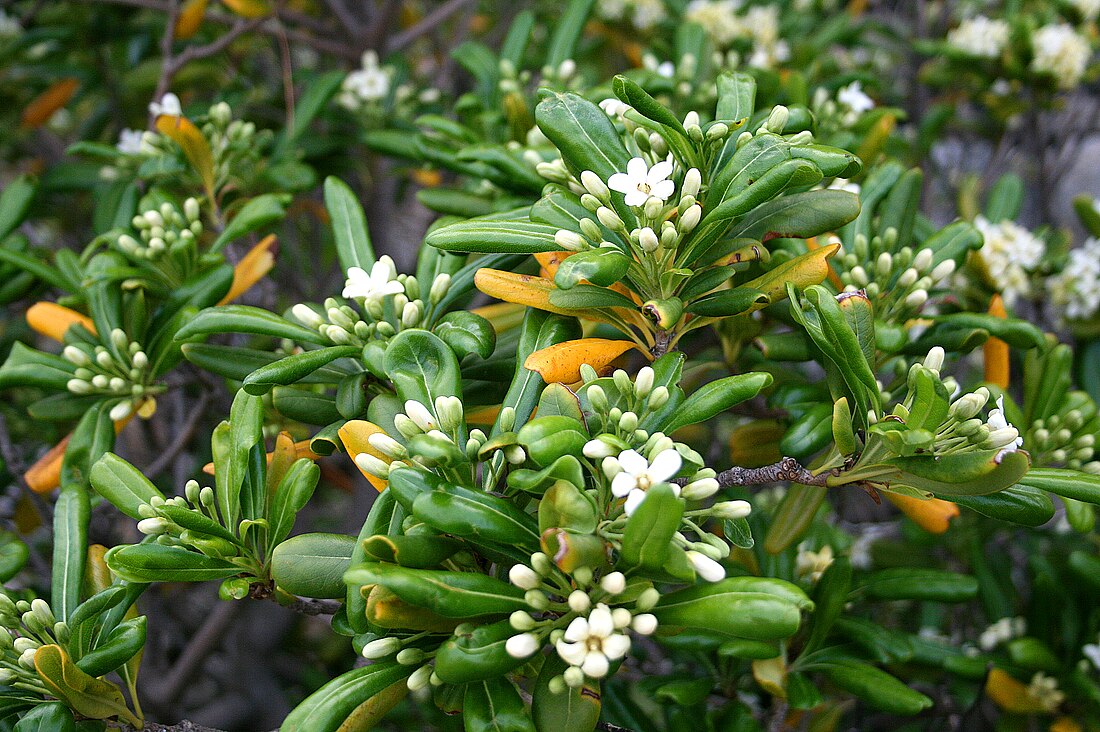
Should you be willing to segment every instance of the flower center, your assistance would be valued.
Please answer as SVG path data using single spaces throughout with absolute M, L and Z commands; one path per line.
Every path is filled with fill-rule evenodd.
M 652 485 L 652 481 L 648 475 L 641 475 L 636 478 L 636 485 L 638 489 L 645 491 Z
M 637 185 L 637 189 L 641 192 L 648 194 L 651 192 L 651 188 L 648 183 L 642 182 Z

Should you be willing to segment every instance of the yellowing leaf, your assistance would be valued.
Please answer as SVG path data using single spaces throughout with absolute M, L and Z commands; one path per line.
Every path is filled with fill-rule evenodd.
M 581 379 L 580 368 L 585 364 L 592 366 L 597 372 L 601 372 L 611 365 L 613 361 L 636 345 L 629 341 L 595 338 L 585 338 L 556 344 L 530 354 L 524 362 L 524 368 L 538 372 L 546 383 L 575 383 Z
M 786 698 L 786 671 L 785 662 L 782 655 L 771 659 L 753 660 L 752 665 L 753 677 L 762 688 L 773 697 Z
M 473 309 L 471 312 L 488 320 L 498 335 L 503 332 L 519 326 L 522 322 L 526 310 L 524 306 L 509 302 L 500 302 Z
M 558 268 L 563 260 L 572 255 L 574 252 L 564 251 L 558 252 L 540 252 L 533 255 L 540 265 L 540 276 L 552 280 L 555 276 Z
M 32 100 L 23 110 L 21 121 L 21 126 L 25 129 L 33 129 L 46 123 L 55 113 L 69 102 L 80 84 L 76 78 L 67 78 L 56 82 Z
M 437 170 L 422 168 L 415 168 L 410 173 L 410 177 L 421 186 L 427 188 L 434 188 L 439 186 L 442 182 L 442 174 Z
M 45 645 L 38 648 L 34 656 L 34 665 L 39 676 L 51 695 L 63 700 L 76 713 L 92 719 L 107 719 L 116 717 L 135 727 L 141 728 L 144 723 L 127 708 L 122 692 L 115 684 L 90 676 L 78 668 L 71 660 L 66 652 L 59 645 Z
M 223 4 L 233 13 L 242 17 L 251 19 L 264 17 L 271 14 L 272 10 L 270 4 L 264 0 L 222 0 Z
M 769 300 L 759 305 L 756 309 L 763 307 L 770 302 L 777 302 L 786 297 L 786 287 L 788 283 L 801 290 L 812 285 L 819 284 L 826 279 L 830 270 L 827 260 L 839 250 L 840 244 L 835 243 L 817 248 L 777 266 L 761 276 L 742 285 L 742 287 L 760 290 L 768 295 Z
M 883 149 L 886 142 L 896 125 L 896 117 L 892 114 L 885 114 L 879 118 L 865 137 L 862 144 L 857 152 L 858 157 L 863 160 L 865 165 L 869 165 L 874 162 Z
M 363 420 L 350 420 L 339 429 L 338 433 L 342 443 L 349 456 L 353 458 L 359 454 L 366 453 L 389 463 L 392 459 L 369 444 L 369 436 L 379 433 L 385 434 L 381 428 L 371 422 Z M 388 488 L 388 481 L 372 475 L 360 468 L 360 471 L 375 488 L 380 492 Z
M 181 8 L 175 25 L 174 34 L 177 39 L 186 40 L 194 36 L 200 27 L 208 4 L 208 0 L 187 0 Z
M 82 325 L 92 334 L 96 334 L 96 329 L 92 319 L 72 309 L 51 302 L 43 301 L 34 304 L 26 311 L 26 318 L 29 326 L 38 333 L 59 342 L 63 341 L 64 334 L 73 324 L 78 323 Z
M 376 728 L 383 717 L 409 693 L 407 680 L 403 679 L 369 698 L 361 704 L 345 719 L 336 732 L 368 732 Z
M 486 405 L 468 409 L 465 413 L 465 419 L 470 424 L 486 426 L 490 426 L 495 423 L 501 409 L 501 405 Z
M 1007 712 L 1022 714 L 1032 714 L 1046 712 L 1043 704 L 1030 693 L 1028 686 L 1017 680 L 1006 672 L 998 668 L 993 668 L 988 675 L 985 689 L 986 695 L 1002 709 Z
M 231 287 L 224 297 L 216 304 L 220 306 L 227 304 L 235 300 L 246 292 L 269 272 L 274 267 L 277 236 L 269 235 L 252 248 L 235 266 Z
M 208 197 L 214 199 L 214 167 L 212 153 L 208 142 L 199 129 L 184 116 L 159 115 L 155 122 L 157 130 L 180 145 L 187 159 L 201 178 Z
M 105 561 L 106 547 L 100 544 L 92 544 L 88 547 L 84 580 L 84 592 L 88 597 L 110 587 L 113 583 L 113 576 Z
M 1010 374 L 1010 353 L 1008 343 L 996 337 L 990 337 L 983 346 L 984 370 L 984 378 L 986 382 L 997 385 L 1003 389 L 1008 389 Z M 1000 294 L 993 294 L 987 314 L 1003 319 L 1007 317 L 1007 312 Z
M 556 289 L 552 280 L 540 277 L 484 268 L 475 273 L 475 285 L 484 293 L 497 299 L 562 315 L 577 316 L 577 311 L 559 308 L 550 303 L 550 293 Z M 601 322 L 608 322 L 597 310 L 588 310 L 583 313 L 584 318 Z
M 1050 725 L 1049 732 L 1082 732 L 1083 728 L 1073 718 L 1066 716 L 1062 716 Z
M 924 530 L 936 534 L 945 533 L 949 527 L 951 519 L 958 516 L 960 512 L 957 505 L 951 502 L 936 498 L 922 499 L 910 496 L 885 491 L 884 495 L 908 517 Z

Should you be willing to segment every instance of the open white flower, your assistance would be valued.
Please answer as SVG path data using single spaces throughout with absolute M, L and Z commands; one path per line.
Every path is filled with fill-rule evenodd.
M 1028 229 L 1008 220 L 994 224 L 980 215 L 974 221 L 974 225 L 983 235 L 983 245 L 979 253 L 989 272 L 991 278 L 1003 295 L 1006 304 L 1011 305 L 1021 296 L 1030 293 L 1029 273 L 1038 267 L 1046 251 L 1045 243 Z
M 389 94 L 391 70 L 380 65 L 377 53 L 372 50 L 367 50 L 362 57 L 362 68 L 349 73 L 345 78 L 341 86 L 342 92 L 339 100 L 342 105 L 351 109 L 356 109 L 363 102 L 369 102 L 383 99 Z
M 139 154 L 142 150 L 143 131 L 126 128 L 120 131 L 119 141 L 116 146 L 120 152 L 128 154 Z
M 839 89 L 837 93 L 837 100 L 856 114 L 861 114 L 875 108 L 875 103 L 862 89 L 861 81 L 854 81 L 849 84 Z
M 682 458 L 676 450 L 670 448 L 662 451 L 650 462 L 635 450 L 626 450 L 619 454 L 617 461 L 621 471 L 614 476 L 611 487 L 612 493 L 617 497 L 626 497 L 625 512 L 629 517 L 645 498 L 647 490 L 655 484 L 666 482 L 678 472 L 682 464 Z M 679 495 L 679 486 L 672 484 L 673 492 Z
M 673 171 L 672 162 L 661 161 L 649 168 L 642 157 L 634 157 L 628 163 L 626 173 L 614 173 L 607 182 L 609 188 L 625 195 L 625 201 L 628 206 L 636 207 L 643 206 L 651 196 L 663 202 L 673 194 L 675 186 L 669 178 Z
M 374 264 L 369 274 L 360 267 L 353 267 L 348 270 L 348 276 L 342 295 L 347 298 L 362 298 L 366 300 L 380 299 L 388 295 L 392 295 L 404 292 L 404 286 L 396 280 L 397 272 L 393 261 L 388 255 L 383 255 Z
M 1066 319 L 1085 319 L 1090 317 L 1100 309 L 1100 240 L 1090 237 L 1083 245 L 1070 251 L 1067 265 L 1061 272 L 1049 278 L 1047 283 L 1051 299 Z
M 831 545 L 825 545 L 818 551 L 812 551 L 804 546 L 800 547 L 796 560 L 796 575 L 807 578 L 812 582 L 816 583 L 834 561 L 834 553 Z
M 579 667 L 584 674 L 591 678 L 602 678 L 609 672 L 610 662 L 622 658 L 630 650 L 630 640 L 627 635 L 615 632 L 615 622 L 607 604 L 599 603 L 587 618 L 579 617 L 574 619 L 566 629 L 563 639 L 558 641 L 555 646 L 559 656 L 571 666 Z
M 990 448 L 1002 448 L 996 457 L 998 461 L 1006 454 L 1016 452 L 1023 444 L 1023 439 L 1016 428 L 1008 422 L 1004 414 L 1004 399 L 1003 395 L 996 399 L 996 407 L 990 411 L 986 424 L 990 431 L 988 440 Z
M 171 116 L 178 117 L 182 116 L 182 109 L 180 101 L 177 95 L 169 92 L 164 94 L 159 101 L 154 101 L 150 103 L 148 108 L 150 112 L 154 117 L 165 116 Z

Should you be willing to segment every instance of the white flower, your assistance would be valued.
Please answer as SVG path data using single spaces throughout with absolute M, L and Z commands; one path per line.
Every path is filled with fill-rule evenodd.
M 1070 251 L 1068 261 L 1064 270 L 1048 279 L 1048 287 L 1052 301 L 1062 312 L 1064 317 L 1070 319 L 1087 319 L 1100 310 L 1100 240 L 1091 237 L 1080 247 Z
M 964 20 L 947 35 L 947 43 L 958 50 L 975 57 L 992 58 L 999 56 L 1007 45 L 1009 38 L 1009 27 L 1007 22 L 1001 19 L 993 19 L 983 16 L 976 17 Z
M 692 550 L 688 550 L 686 555 L 699 577 L 708 582 L 717 582 L 725 578 L 725 569 L 720 563 L 700 552 Z
M 833 548 L 829 545 L 825 545 L 817 552 L 810 550 L 803 545 L 799 549 L 796 561 L 796 574 L 801 577 L 807 577 L 813 582 L 817 582 L 833 562 L 834 558 Z
M 182 110 L 180 101 L 177 95 L 169 92 L 164 94 L 161 98 L 159 102 L 155 101 L 151 102 L 148 108 L 150 112 L 154 117 L 165 116 L 171 116 L 178 117 L 182 116 Z
M 404 292 L 404 286 L 396 280 L 397 272 L 393 260 L 387 255 L 383 255 L 374 264 L 369 274 L 360 267 L 353 267 L 348 270 L 346 283 L 342 295 L 347 298 L 362 298 L 366 300 L 379 300 L 386 296 Z
M 1047 676 L 1041 672 L 1037 672 L 1033 677 L 1028 687 L 1028 694 L 1036 699 L 1048 713 L 1053 712 L 1060 706 L 1065 699 L 1065 694 L 1059 690 L 1057 679 Z
M 137 154 L 142 151 L 143 131 L 126 128 L 120 131 L 119 141 L 116 146 L 120 152 L 128 154 Z
M 666 61 L 659 64 L 654 70 L 658 75 L 667 78 L 672 78 L 675 73 L 675 65 L 670 61 Z
M 1100 643 L 1094 644 L 1087 644 L 1082 647 L 1082 653 L 1092 664 L 1097 670 L 1100 670 Z
M 506 642 L 506 652 L 514 658 L 521 659 L 528 658 L 538 651 L 540 644 L 538 637 L 531 633 L 524 633 L 510 637 Z
M 610 117 L 619 117 L 631 107 L 617 98 L 611 97 L 599 102 L 599 107 Z
M 1006 617 L 998 620 L 985 629 L 979 637 L 978 645 L 984 651 L 990 651 L 1002 644 L 1016 637 L 1023 635 L 1026 631 L 1026 621 L 1021 617 L 1012 618 Z
M 558 641 L 555 646 L 559 656 L 571 666 L 579 667 L 584 674 L 591 678 L 602 678 L 609 672 L 610 662 L 622 658 L 630 650 L 630 639 L 626 634 L 614 632 L 615 626 L 611 611 L 606 604 L 600 603 L 592 610 L 587 619 L 580 617 L 574 619 L 566 629 L 563 639 Z
M 392 73 L 390 69 L 380 66 L 377 53 L 372 50 L 367 50 L 362 57 L 362 68 L 348 74 L 342 83 L 341 88 L 342 92 L 339 99 L 342 105 L 351 109 L 356 109 L 364 102 L 370 102 L 384 99 L 390 92 L 390 78 Z
M 1043 26 L 1036 31 L 1032 37 L 1033 57 L 1031 67 L 1034 72 L 1052 75 L 1060 87 L 1064 89 L 1071 88 L 1077 84 L 1083 74 L 1088 63 L 1091 51 L 1087 40 L 1067 24 L 1063 23 Z
M 617 463 L 621 469 L 612 480 L 611 491 L 617 497 L 627 497 L 624 509 L 627 516 L 631 515 L 644 498 L 648 489 L 656 484 L 668 481 L 679 471 L 682 464 L 682 458 L 675 449 L 662 450 L 651 462 L 633 449 L 624 451 L 618 456 Z M 680 487 L 672 484 L 674 494 L 679 495 Z
M 1018 430 L 1008 422 L 1004 414 L 1004 395 L 997 397 L 995 408 L 990 411 L 986 424 L 990 431 L 988 441 L 990 448 L 1002 448 L 996 457 L 998 461 L 1006 454 L 1016 452 L 1023 443 L 1023 438 L 1019 436 Z
M 736 39 L 750 34 L 743 19 L 737 13 L 742 0 L 692 0 L 685 10 L 683 17 L 685 21 L 696 23 L 704 28 L 708 35 L 721 47 L 727 46 Z
M 875 108 L 875 103 L 862 89 L 860 81 L 854 81 L 838 90 L 837 97 L 838 102 L 847 107 L 854 113 L 859 114 L 869 111 Z
M 1096 20 L 1098 15 L 1100 15 L 1100 0 L 1070 0 L 1070 4 L 1074 6 L 1084 19 L 1090 21 Z
M 628 163 L 626 173 L 615 173 L 608 179 L 608 188 L 626 195 L 625 201 L 628 206 L 643 206 L 651 196 L 663 202 L 673 194 L 675 186 L 669 178 L 673 171 L 672 163 L 667 161 L 658 162 L 650 168 L 641 157 L 634 157 Z
M 1011 305 L 1022 295 L 1026 295 L 1030 290 L 1029 273 L 1038 267 L 1046 251 L 1044 242 L 1027 229 L 1009 220 L 994 224 L 979 215 L 973 223 L 982 234 L 985 241 L 979 253 L 993 281 L 1002 294 L 1007 305 Z

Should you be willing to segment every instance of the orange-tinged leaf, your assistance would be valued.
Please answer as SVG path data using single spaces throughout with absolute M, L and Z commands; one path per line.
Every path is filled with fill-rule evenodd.
M 868 4 L 868 0 L 850 0 L 847 10 L 852 17 L 858 17 L 866 11 Z
M 559 266 L 568 257 L 575 253 L 574 252 L 564 251 L 558 252 L 540 252 L 533 255 L 540 264 L 540 276 L 552 280 L 555 276 Z
M 34 654 L 35 670 L 50 694 L 65 701 L 72 710 L 81 715 L 93 719 L 106 719 L 117 717 L 140 729 L 144 724 L 127 707 L 122 693 L 116 685 L 105 680 L 93 677 L 80 670 L 61 646 L 51 644 L 39 647 Z
M 21 126 L 25 129 L 33 129 L 46 123 L 57 111 L 65 106 L 72 98 L 79 86 L 78 80 L 74 78 L 66 78 L 56 82 L 32 100 L 23 110 L 21 121 Z
M 468 409 L 465 413 L 465 419 L 470 424 L 486 426 L 494 424 L 501 410 L 501 405 L 486 405 Z
M 440 186 L 443 179 L 441 173 L 437 170 L 422 168 L 415 168 L 410 173 L 410 177 L 421 186 L 425 188 L 434 188 Z
M 77 323 L 82 324 L 92 335 L 96 334 L 96 329 L 92 319 L 76 311 L 52 302 L 44 301 L 33 304 L 26 312 L 26 318 L 29 326 L 38 333 L 61 343 L 68 328 Z
M 957 505 L 951 502 L 936 498 L 922 499 L 910 496 L 887 492 L 883 494 L 908 517 L 924 530 L 936 534 L 945 533 L 949 527 L 951 519 L 958 516 L 960 512 Z
M 342 443 L 349 456 L 353 458 L 359 454 L 366 453 L 386 462 L 391 462 L 391 458 L 369 444 L 369 436 L 379 433 L 385 434 L 384 430 L 373 423 L 365 420 L 349 420 L 339 429 L 338 433 Z M 359 468 L 364 477 L 380 492 L 388 488 L 388 481 L 373 475 Z
M 560 383 L 571 384 L 581 380 L 580 367 L 585 364 L 592 366 L 597 372 L 601 372 L 613 363 L 617 358 L 636 346 L 633 342 L 598 338 L 585 338 L 577 340 L 567 341 L 553 345 L 530 354 L 524 362 L 524 368 L 538 372 L 546 383 Z
M 831 268 L 829 268 L 827 276 L 831 284 L 839 291 L 843 291 L 844 286 L 838 274 Z M 808 250 L 813 251 L 822 247 L 818 242 L 816 237 L 811 237 L 806 240 Z
M 1010 373 L 1010 352 L 1008 344 L 1004 341 L 995 337 L 990 337 L 983 346 L 984 368 L 984 378 L 986 382 L 1000 386 L 1003 390 L 1008 388 Z M 1007 312 L 1000 294 L 993 294 L 987 314 L 1003 319 L 1007 317 Z
M 819 284 L 826 279 L 830 270 L 827 260 L 837 252 L 841 245 L 836 242 L 812 250 L 802 255 L 778 265 L 764 274 L 742 285 L 744 287 L 760 290 L 768 295 L 770 302 L 777 302 L 786 297 L 786 287 L 789 282 L 800 290 L 809 286 Z M 758 307 L 764 307 L 765 303 Z
M 264 17 L 272 13 L 271 5 L 265 0 L 222 0 L 223 4 L 231 11 L 235 14 L 242 17 L 252 19 Z
M 313 452 L 310 448 L 311 440 L 304 440 L 293 443 L 294 451 L 294 457 L 292 461 L 301 458 L 306 458 L 310 460 L 317 461 L 323 456 Z M 202 470 L 203 474 L 214 475 L 214 466 L 213 462 L 208 462 L 203 466 Z M 267 465 L 271 466 L 276 452 L 270 452 L 266 454 Z M 276 448 L 278 450 L 278 443 Z
M 1049 732 L 1082 732 L 1082 726 L 1069 716 L 1064 716 L 1059 718 L 1049 726 Z
M 220 306 L 227 304 L 235 300 L 246 292 L 269 272 L 274 267 L 277 236 L 269 235 L 252 248 L 235 266 L 231 287 L 224 297 L 216 304 Z
M 1028 686 L 1014 678 L 1006 672 L 998 668 L 993 668 L 987 677 L 985 691 L 987 696 L 1006 712 L 1025 714 L 1043 713 L 1045 709 L 1041 702 L 1030 693 Z
M 90 596 L 108 588 L 113 584 L 113 576 L 105 561 L 106 547 L 100 544 L 92 544 L 88 547 L 84 580 L 85 594 Z
M 174 30 L 175 37 L 180 40 L 187 40 L 194 36 L 200 27 L 206 11 L 208 0 L 186 0 L 180 10 Z
M 475 273 L 475 285 L 484 293 L 497 299 L 554 313 L 577 317 L 577 311 L 559 308 L 550 303 L 550 293 L 556 289 L 552 280 L 540 277 L 484 268 Z M 596 310 L 586 310 L 583 314 L 584 318 L 601 322 L 609 322 Z
M 896 125 L 896 117 L 892 114 L 885 114 L 875 123 L 865 137 L 862 144 L 857 152 L 858 157 L 867 165 L 873 163 L 883 149 L 886 142 Z
M 214 166 L 212 153 L 208 142 L 199 129 L 184 116 L 159 115 L 155 122 L 157 130 L 180 145 L 188 161 L 201 178 L 208 197 L 214 199 Z

